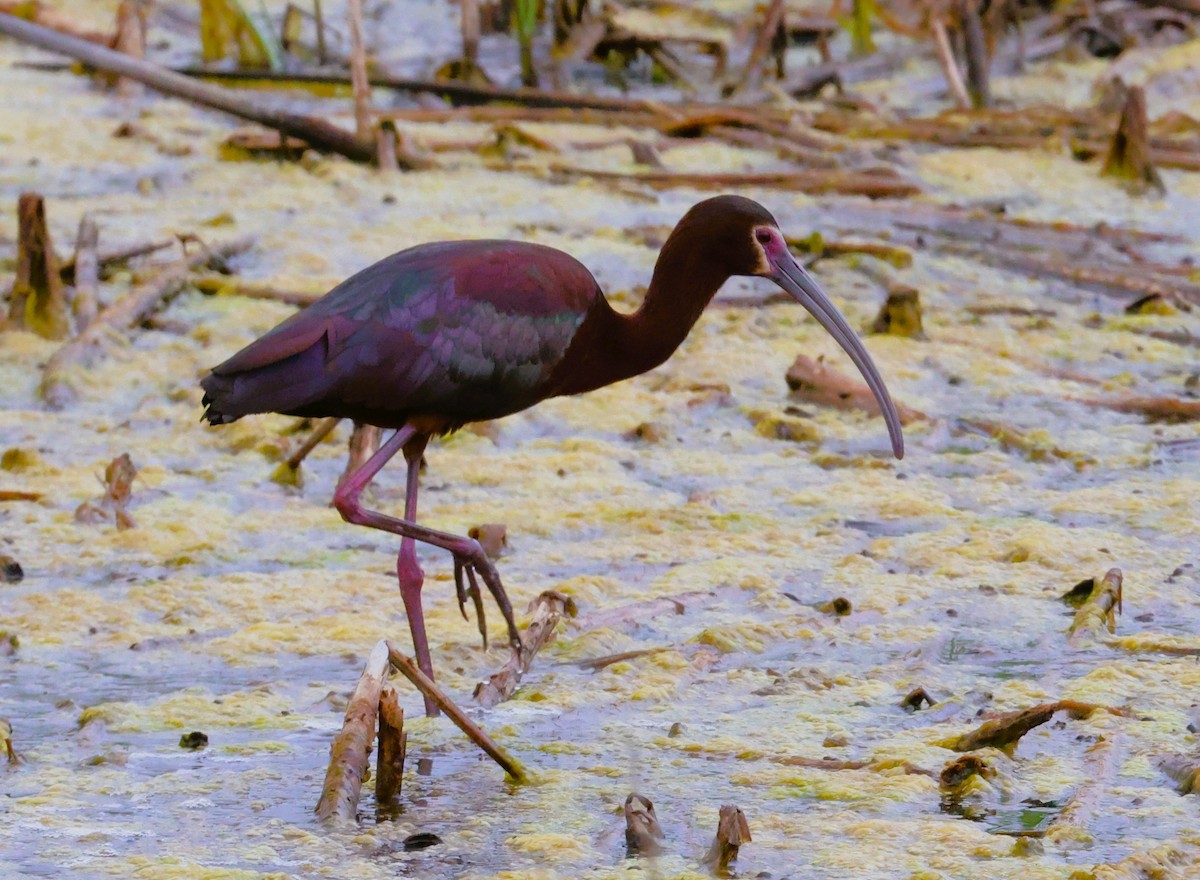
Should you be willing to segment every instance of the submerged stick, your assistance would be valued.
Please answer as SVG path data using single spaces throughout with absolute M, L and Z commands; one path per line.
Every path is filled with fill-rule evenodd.
M 57 350 L 45 365 L 40 388 L 41 396 L 52 406 L 61 407 L 75 397 L 67 375 L 70 368 L 86 361 L 102 349 L 102 344 L 114 330 L 122 331 L 135 325 L 183 288 L 192 270 L 215 261 L 225 259 L 250 249 L 255 239 L 244 237 L 209 248 L 175 262 L 149 281 L 134 288 L 122 298 L 100 312 L 86 330 Z
M 367 771 L 368 759 L 375 734 L 375 722 L 380 702 L 380 695 L 388 669 L 389 649 L 385 640 L 379 640 L 373 649 L 351 696 L 345 713 L 343 727 L 331 745 L 331 757 L 321 796 L 315 809 L 319 821 L 350 822 L 354 821 L 362 783 Z
M 560 592 L 549 590 L 540 594 L 534 602 L 533 617 L 521 636 L 521 648 L 514 651 L 508 662 L 485 683 L 481 682 L 474 692 L 474 701 L 487 709 L 494 706 L 512 696 L 525 673 L 529 670 L 538 651 L 554 639 L 555 628 L 563 616 L 575 616 L 575 602 Z
M 374 159 L 376 152 L 373 138 L 363 138 L 320 119 L 291 113 L 262 105 L 235 92 L 196 80 L 145 60 L 134 58 L 81 39 L 40 26 L 0 12 L 0 33 L 49 51 L 67 55 L 98 69 L 143 83 L 162 93 L 250 120 L 303 140 L 317 149 L 337 153 L 357 161 L 369 162 Z
M 1119 732 L 1102 737 L 1088 749 L 1084 759 L 1086 779 L 1074 792 L 1067 803 L 1046 829 L 1045 837 L 1057 843 L 1073 839 L 1086 841 L 1091 839 L 1088 829 L 1089 823 L 1098 810 L 1100 802 L 1115 779 L 1125 757 L 1124 738 Z
M 390 643 L 387 643 L 391 664 L 403 674 L 418 690 L 438 707 L 474 743 L 493 759 L 515 783 L 529 780 L 524 766 L 498 745 L 462 711 L 440 687 L 417 667 L 414 661 L 401 653 Z
M 1115 631 L 1115 616 L 1122 611 L 1122 597 L 1123 579 L 1121 569 L 1111 568 L 1100 581 L 1096 582 L 1089 596 L 1077 611 L 1068 630 L 1068 642 L 1073 645 L 1093 639 L 1101 638 Z

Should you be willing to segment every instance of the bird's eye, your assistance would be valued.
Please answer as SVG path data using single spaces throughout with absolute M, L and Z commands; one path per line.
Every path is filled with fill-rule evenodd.
M 772 240 L 771 232 L 764 229 L 759 229 L 755 235 L 756 239 L 760 244 L 765 245 L 769 244 Z

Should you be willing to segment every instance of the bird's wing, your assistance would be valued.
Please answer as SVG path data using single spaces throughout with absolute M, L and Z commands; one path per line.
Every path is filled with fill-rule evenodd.
M 216 376 L 261 374 L 264 409 L 270 409 L 270 381 L 287 390 L 290 410 L 301 406 L 293 401 L 298 382 L 306 388 L 304 407 L 326 404 L 331 414 L 382 410 L 437 413 L 471 419 L 492 417 L 530 405 L 562 356 L 600 289 L 585 268 L 567 255 L 548 248 L 510 242 L 459 242 L 424 246 L 389 257 L 347 280 L 306 310 L 295 315 L 215 369 Z

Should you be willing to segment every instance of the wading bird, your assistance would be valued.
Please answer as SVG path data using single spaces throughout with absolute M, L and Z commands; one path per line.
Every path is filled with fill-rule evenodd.
M 423 541 L 453 554 L 459 609 L 471 594 L 481 615 L 477 574 L 495 598 L 515 646 L 521 645 L 510 604 L 495 567 L 476 540 L 425 528 L 416 523 L 419 464 L 428 440 L 473 422 L 501 418 L 554 396 L 580 394 L 645 372 L 664 362 L 679 346 L 717 291 L 731 275 L 767 277 L 800 302 L 838 342 L 862 373 L 880 405 L 897 459 L 904 453 L 898 412 L 870 356 L 835 306 L 789 251 L 773 216 L 754 200 L 726 195 L 699 202 L 678 223 L 661 250 L 642 306 L 630 315 L 612 309 L 589 270 L 567 253 L 536 244 L 491 240 L 430 243 L 399 252 L 364 269 L 212 370 L 202 381 L 206 419 L 216 426 L 253 413 L 273 412 L 304 417 L 342 417 L 396 431 L 336 492 L 333 503 L 345 520 L 402 536 L 396 570 L 420 669 L 433 676 L 420 597 L 423 580 L 414 542 Z M 361 491 L 398 451 L 407 462 L 407 489 L 403 519 L 361 507 Z

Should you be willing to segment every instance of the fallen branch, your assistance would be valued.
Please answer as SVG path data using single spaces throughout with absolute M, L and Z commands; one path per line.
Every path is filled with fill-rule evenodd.
M 343 726 L 331 745 L 331 757 L 321 796 L 315 809 L 319 821 L 354 822 L 362 783 L 367 771 L 369 755 L 375 735 L 375 724 L 380 702 L 380 694 L 388 671 L 389 645 L 381 639 L 373 649 L 351 696 L 345 713 Z
M 588 169 L 556 164 L 551 166 L 552 172 L 574 176 L 582 176 L 602 180 L 616 180 L 643 184 L 655 189 L 668 189 L 676 187 L 731 190 L 754 187 L 778 188 L 809 194 L 859 195 L 874 198 L 905 197 L 920 193 L 920 186 L 895 176 L 840 170 L 823 170 L 780 172 L 706 174 L 683 172 L 623 172 Z
M 1090 595 L 1078 609 L 1068 630 L 1068 642 L 1073 645 L 1104 637 L 1115 632 L 1115 615 L 1122 611 L 1122 595 L 1123 579 L 1121 569 L 1111 568 L 1101 580 L 1095 583 Z
M 485 683 L 481 682 L 475 689 L 474 701 L 485 708 L 490 708 L 511 697 L 519 684 L 522 677 L 529 669 L 538 651 L 554 639 L 555 628 L 564 615 L 575 617 L 576 610 L 574 601 L 560 592 L 549 590 L 539 595 L 532 605 L 533 617 L 521 636 L 521 648 L 514 650 L 508 662 Z
M 53 52 L 67 55 L 98 69 L 143 83 L 164 94 L 185 99 L 199 105 L 223 111 L 304 140 L 317 149 L 337 153 L 357 161 L 370 162 L 377 156 L 374 138 L 362 138 L 320 119 L 291 113 L 263 106 L 237 93 L 181 75 L 159 65 L 123 54 L 75 37 L 60 33 L 0 12 L 0 33 Z
M 934 743 L 939 746 L 961 752 L 966 752 L 989 747 L 998 749 L 1011 755 L 1018 743 L 1020 738 L 1034 728 L 1048 722 L 1058 711 L 1067 711 L 1075 718 L 1086 718 L 1096 711 L 1105 711 L 1114 715 L 1128 717 L 1131 713 L 1127 710 L 1071 700 L 1062 700 L 1057 702 L 1041 704 L 1028 709 L 1006 712 L 989 719 L 974 731 Z
M 418 668 L 413 660 L 402 654 L 389 642 L 387 646 L 391 664 L 397 669 L 427 698 L 449 717 L 452 722 L 473 742 L 498 764 L 513 782 L 523 782 L 528 780 L 528 774 L 524 767 L 491 739 L 484 731 L 471 721 L 441 688 Z
M 254 238 L 244 237 L 209 248 L 205 248 L 189 257 L 185 257 L 167 267 L 153 279 L 136 287 L 118 301 L 104 309 L 80 335 L 66 343 L 53 354 L 45 365 L 40 390 L 42 397 L 53 407 L 65 406 L 74 396 L 68 376 L 70 368 L 90 361 L 113 331 L 120 332 L 136 325 L 154 310 L 181 291 L 193 269 L 240 254 L 252 246 Z

